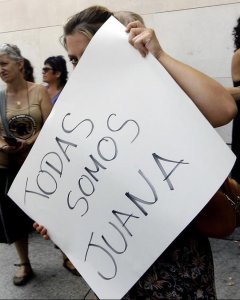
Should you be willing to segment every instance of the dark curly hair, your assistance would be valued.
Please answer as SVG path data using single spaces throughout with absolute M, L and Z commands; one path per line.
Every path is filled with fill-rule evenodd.
M 34 75 L 33 76 L 34 71 L 30 61 L 28 59 L 24 58 L 23 57 L 24 63 L 24 67 L 23 71 L 24 77 L 25 80 L 31 82 L 35 82 Z
M 235 48 L 234 51 L 238 50 L 240 47 L 240 16 L 237 21 L 237 25 L 233 28 L 233 30 L 232 34 L 234 38 L 234 44 Z
M 44 62 L 45 66 L 46 64 L 50 65 L 53 70 L 53 72 L 60 72 L 61 74 L 59 79 L 60 79 L 59 87 L 64 87 L 67 81 L 68 75 L 68 74 L 67 68 L 66 61 L 63 56 L 59 55 L 60 56 L 52 56 L 47 58 Z

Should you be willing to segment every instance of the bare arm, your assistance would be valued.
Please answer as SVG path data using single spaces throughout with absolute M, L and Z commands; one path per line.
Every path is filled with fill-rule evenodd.
M 129 42 L 145 57 L 149 52 L 152 53 L 184 91 L 192 100 L 212 125 L 215 127 L 221 126 L 227 124 L 235 115 L 237 111 L 236 105 L 233 98 L 225 88 L 213 79 L 193 68 L 176 60 L 163 51 L 156 36 L 154 30 L 146 28 L 138 21 L 136 21 L 128 24 L 127 29 L 129 33 Z
M 39 90 L 41 100 L 40 101 L 40 105 L 41 113 L 43 121 L 44 124 L 46 120 L 50 113 L 52 108 L 52 104 L 51 103 L 50 98 L 45 88 L 43 87 L 41 87 L 40 92 Z M 32 145 L 35 141 L 37 138 L 39 134 L 39 132 L 35 133 L 30 139 L 27 140 L 27 144 L 29 145 Z
M 43 118 L 43 122 L 45 122 L 51 111 L 53 106 L 51 103 L 50 97 L 47 92 L 45 88 L 43 86 L 41 92 L 42 93 L 41 110 Z

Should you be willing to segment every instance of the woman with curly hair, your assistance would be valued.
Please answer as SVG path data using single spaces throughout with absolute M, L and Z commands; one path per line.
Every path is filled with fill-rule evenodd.
M 47 83 L 47 90 L 49 95 L 51 99 L 51 103 L 54 104 L 57 100 L 61 92 L 67 81 L 68 73 L 65 59 L 61 56 L 60 55 L 58 56 L 52 56 L 47 58 L 44 62 L 44 67 L 42 68 L 43 82 Z

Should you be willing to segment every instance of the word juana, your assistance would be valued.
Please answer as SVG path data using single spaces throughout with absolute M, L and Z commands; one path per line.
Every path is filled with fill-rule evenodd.
M 99 240 L 98 243 L 93 241 L 94 237 L 94 232 L 91 232 L 90 238 L 85 255 L 85 262 L 92 259 L 90 257 L 97 257 L 97 252 L 100 251 L 106 254 L 106 259 L 109 258 L 112 263 L 113 267 L 112 274 L 105 275 L 102 271 L 96 271 L 100 277 L 105 280 L 110 280 L 116 277 L 118 269 L 117 263 L 115 257 L 116 255 L 120 255 L 126 252 L 128 247 L 127 237 L 125 235 L 129 237 L 133 237 L 132 233 L 127 226 L 127 224 L 131 219 L 135 219 L 135 220 L 140 218 L 139 214 L 128 213 L 116 210 L 112 210 L 112 214 L 113 218 L 117 221 L 117 225 L 111 221 L 107 223 L 114 229 L 116 234 L 122 239 L 122 245 L 121 249 L 117 249 L 109 242 L 103 234 L 101 237 L 94 238 Z M 158 195 L 154 186 L 151 182 L 150 179 L 145 176 L 142 170 L 139 170 L 138 173 L 145 181 L 146 185 L 150 190 L 152 192 L 152 196 L 148 196 L 147 199 L 143 199 L 134 195 L 129 192 L 126 192 L 125 195 L 135 206 L 140 214 L 140 215 L 149 216 L 145 206 L 155 204 L 158 200 Z M 183 161 L 185 160 L 176 161 L 170 160 L 159 156 L 155 153 L 153 153 L 152 156 L 158 167 L 163 175 L 164 179 L 162 180 L 166 181 L 170 190 L 174 190 L 174 187 L 170 179 L 170 177 L 180 164 L 189 164 Z M 174 163 L 174 167 L 172 169 L 168 174 L 165 170 L 161 161 L 170 163 Z M 114 234 L 111 235 L 112 240 L 114 240 Z M 152 202 L 148 199 L 152 197 Z

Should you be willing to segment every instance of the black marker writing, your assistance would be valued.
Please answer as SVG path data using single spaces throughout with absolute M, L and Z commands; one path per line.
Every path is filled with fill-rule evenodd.
M 71 133 L 80 125 L 84 123 L 89 123 L 90 125 L 90 131 L 88 135 L 86 136 L 88 137 L 90 136 L 94 128 L 94 124 L 90 119 L 86 119 L 80 122 L 71 129 L 66 129 L 65 125 L 64 127 L 65 120 L 67 116 L 71 116 L 70 112 L 69 114 L 68 112 L 64 117 L 62 121 L 62 127 L 63 131 L 67 133 Z
M 131 214 L 120 212 L 121 211 L 112 210 L 113 215 L 115 216 L 122 226 L 130 236 L 134 236 L 132 234 L 126 226 L 126 223 L 131 219 L 129 218 L 134 218 L 139 219 L 139 217 L 134 215 L 131 212 Z M 125 221 L 123 223 L 123 220 L 119 217 L 121 216 L 125 216 L 127 217 Z
M 82 217 L 87 213 L 89 209 L 89 205 L 87 199 L 84 197 L 82 197 L 78 198 L 74 204 L 75 205 L 71 205 L 70 200 L 70 196 L 72 192 L 71 190 L 68 194 L 67 199 L 67 204 L 69 208 L 70 209 L 74 209 L 78 203 L 79 201 L 83 200 L 83 201 L 85 204 L 85 209 L 83 213 L 81 214 L 81 218 Z
M 147 201 L 139 198 L 135 196 L 128 192 L 125 194 L 140 210 L 146 217 L 149 214 L 146 211 L 139 203 L 150 205 L 155 203 L 158 199 L 158 197 L 156 191 L 154 187 L 151 183 L 149 179 L 146 178 L 146 177 L 140 169 L 138 172 L 143 178 L 147 183 L 151 190 L 153 194 L 154 198 L 153 202 Z
M 164 176 L 164 180 L 166 180 L 170 189 L 170 190 L 174 190 L 174 188 L 172 182 L 170 180 L 170 175 L 172 175 L 172 174 L 180 164 L 188 164 L 190 163 L 182 162 L 185 160 L 176 161 L 167 159 L 159 156 L 155 153 L 152 154 L 152 155 L 154 159 L 161 171 Z M 175 167 L 167 174 L 160 161 L 161 160 L 167 162 L 176 163 Z
M 87 259 L 90 248 L 96 249 L 95 248 L 104 252 L 111 260 L 113 264 L 114 269 L 113 271 L 113 275 L 109 276 L 108 277 L 103 275 L 103 274 L 98 271 L 99 276 L 105 280 L 110 280 L 114 278 L 116 276 L 117 272 L 117 266 L 116 262 L 114 258 L 110 253 L 109 251 L 108 251 L 102 246 L 92 243 L 92 239 L 93 239 L 94 232 L 92 232 L 91 235 L 89 243 L 87 247 L 87 250 L 85 256 L 85 262 Z
M 140 127 L 136 121 L 131 119 L 124 122 L 119 128 L 115 129 L 113 129 L 110 125 L 110 118 L 111 120 L 112 116 L 116 116 L 116 114 L 111 114 L 108 118 L 107 122 L 107 126 L 110 131 L 115 132 L 120 131 L 123 127 L 127 125 L 127 123 L 131 123 L 130 122 L 136 125 L 137 129 L 137 133 L 136 135 L 131 142 L 132 144 L 138 136 L 140 132 Z

